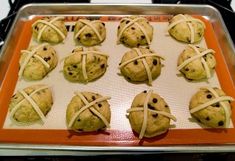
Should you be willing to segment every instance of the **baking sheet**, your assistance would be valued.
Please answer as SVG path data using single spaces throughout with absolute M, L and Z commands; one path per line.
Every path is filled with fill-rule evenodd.
M 154 36 L 150 48 L 154 50 L 166 59 L 161 63 L 164 64 L 161 74 L 153 83 L 152 87 L 147 85 L 146 83 L 136 84 L 131 83 L 125 80 L 124 77 L 119 75 L 118 65 L 124 53 L 130 49 L 121 44 L 117 46 L 117 28 L 120 22 L 110 22 L 106 22 L 106 27 L 107 35 L 105 41 L 98 47 L 103 51 L 109 55 L 108 66 L 107 70 L 103 77 L 95 81 L 86 84 L 76 83 L 71 83 L 65 79 L 62 72 L 63 66 L 62 58 L 66 57 L 76 46 L 76 45 L 73 39 L 73 32 L 68 32 L 68 35 L 64 42 L 53 46 L 55 49 L 59 58 L 59 62 L 56 68 L 45 78 L 39 81 L 26 81 L 22 79 L 18 80 L 14 93 L 18 90 L 36 84 L 45 84 L 51 86 L 54 98 L 54 103 L 51 110 L 46 117 L 47 117 L 45 124 L 39 123 L 27 126 L 20 126 L 12 123 L 9 116 L 9 112 L 6 120 L 4 124 L 4 129 L 67 129 L 65 121 L 67 104 L 68 105 L 76 90 L 83 91 L 90 91 L 97 92 L 104 96 L 111 96 L 111 100 L 109 101 L 111 109 L 111 129 L 116 130 L 132 131 L 128 120 L 126 117 L 126 111 L 131 105 L 133 99 L 136 95 L 144 90 L 152 89 L 163 97 L 170 107 L 172 114 L 177 118 L 177 122 L 171 121 L 172 126 L 176 129 L 186 129 L 203 128 L 195 120 L 191 118 L 188 107 L 191 97 L 200 87 L 209 86 L 221 88 L 216 72 L 208 81 L 192 82 L 187 81 L 183 76 L 176 75 L 179 73 L 176 69 L 177 60 L 179 55 L 187 46 L 187 44 L 178 42 L 168 35 L 166 31 L 169 22 L 151 22 L 151 24 L 154 28 Z M 206 48 L 207 46 L 204 37 L 203 40 L 197 45 Z M 32 39 L 31 39 L 30 45 L 39 44 Z M 71 27 L 75 22 L 68 22 L 65 24 Z M 229 125 L 233 128 L 232 124 Z
M 27 82 L 23 80 L 17 82 L 19 51 L 27 48 L 30 43 L 36 43 L 31 41 L 31 30 L 32 20 L 26 21 L 19 36 L 19 40 L 13 53 L 13 57 L 9 63 L 9 70 L 3 83 L 4 85 L 0 92 L 0 98 L 4 98 L 6 102 L 0 102 L 4 107 L 0 109 L 1 116 L 0 121 L 2 129 L 0 129 L 0 141 L 16 143 L 27 143 L 75 145 L 108 145 L 113 146 L 128 145 L 132 146 L 145 145 L 150 145 L 154 146 L 158 145 L 207 144 L 214 144 L 231 143 L 235 142 L 234 136 L 235 130 L 232 125 L 228 130 L 212 129 L 204 129 L 191 119 L 188 109 L 188 103 L 191 97 L 198 89 L 198 87 L 210 85 L 213 86 L 221 86 L 224 91 L 234 97 L 234 87 L 224 58 L 214 34 L 213 29 L 209 21 L 200 16 L 196 16 L 205 22 L 207 29 L 205 35 L 205 39 L 199 44 L 202 46 L 208 46 L 216 51 L 215 55 L 217 62 L 216 72 L 208 82 L 200 82 L 194 83 L 186 81 L 183 77 L 178 77 L 176 69 L 177 60 L 178 56 L 186 46 L 186 44 L 178 42 L 169 36 L 165 36 L 168 16 L 146 16 L 152 21 L 151 23 L 154 27 L 154 39 L 150 47 L 167 59 L 162 63 L 166 66 L 162 68 L 162 74 L 154 81 L 152 87 L 145 84 L 133 84 L 126 81 L 123 77 L 119 75 L 118 65 L 123 54 L 130 49 L 122 45 L 116 45 L 116 31 L 120 17 L 100 17 L 105 21 L 107 29 L 107 37 L 100 47 L 102 50 L 110 55 L 108 62 L 109 66 L 104 76 L 94 82 L 86 84 L 72 83 L 66 80 L 61 72 L 63 63 L 59 64 L 46 78 L 41 81 Z M 153 89 L 163 97 L 170 106 L 172 114 L 176 116 L 178 120 L 176 123 L 171 122 L 171 129 L 163 135 L 148 139 L 139 140 L 137 135 L 132 132 L 128 121 L 125 115 L 126 109 L 130 108 L 131 103 L 135 95 L 147 89 Z M 110 96 L 113 98 L 110 100 L 112 117 L 111 120 L 111 128 L 105 132 L 78 134 L 67 130 L 65 123 L 65 115 L 66 107 L 73 95 L 74 90 L 98 92 L 104 96 Z M 8 103 L 11 96 L 15 90 L 24 88 L 29 85 L 47 83 L 52 86 L 55 101 L 52 109 L 47 116 L 48 120 L 44 125 L 38 124 L 26 127 L 18 126 L 13 125 L 6 116 Z M 55 45 L 55 49 L 58 51 L 59 59 L 61 59 L 72 51 L 75 45 L 72 39 L 73 33 L 69 33 L 64 44 Z M 70 16 L 68 24 L 73 24 Z M 15 81 L 12 85 L 7 82 Z M 184 135 L 184 140 L 180 139 Z M 14 83 L 17 83 L 16 89 Z

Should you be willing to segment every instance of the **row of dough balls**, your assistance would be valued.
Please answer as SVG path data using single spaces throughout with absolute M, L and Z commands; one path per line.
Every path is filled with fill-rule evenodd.
M 139 138 L 148 137 L 153 137 L 167 132 L 170 126 L 170 119 L 176 121 L 176 118 L 170 113 L 170 108 L 163 98 L 152 90 L 144 91 L 135 96 L 130 109 L 127 110 L 128 115 L 127 115 L 132 129 L 139 134 Z M 78 132 L 89 132 L 103 130 L 110 127 L 111 114 L 110 106 L 107 100 L 111 99 L 111 97 L 105 97 L 93 92 L 75 92 L 75 94 L 67 106 L 66 117 L 66 122 L 68 129 Z M 51 109 L 53 102 L 52 93 L 50 87 L 43 85 L 34 85 L 18 91 L 12 96 L 9 109 L 11 120 L 17 124 L 29 125 L 39 121 L 45 122 L 47 114 Z M 226 95 L 222 90 L 217 88 L 206 87 L 198 90 L 192 97 L 189 104 L 189 109 L 192 116 L 202 124 L 215 128 L 219 128 L 221 127 L 225 128 L 229 127 L 231 115 L 231 110 L 230 101 L 234 101 L 232 97 Z
M 153 38 L 153 28 L 147 19 L 141 16 L 131 16 L 129 17 L 125 17 L 121 19 L 117 34 L 118 43 L 121 43 L 129 47 L 137 47 L 143 45 L 150 45 Z M 168 31 L 171 36 L 177 40 L 182 42 L 191 43 L 196 43 L 200 41 L 204 35 L 205 25 L 202 21 L 193 17 L 189 15 L 178 14 L 172 18 L 169 22 Z M 32 26 L 33 33 L 33 37 L 39 42 L 43 41 L 51 43 L 59 43 L 63 41 L 67 36 L 67 32 L 66 27 L 64 21 L 64 17 L 45 17 L 36 21 Z M 75 23 L 74 34 L 74 40 L 86 46 L 92 46 L 100 44 L 105 40 L 106 36 L 106 32 L 105 23 L 99 20 L 94 20 L 80 19 Z
M 62 59 L 64 61 L 63 72 L 66 79 L 73 82 L 87 82 L 92 81 L 102 76 L 105 72 L 108 66 L 107 62 L 109 56 L 95 47 L 88 47 L 88 48 L 79 46 L 72 51 L 69 55 Z M 147 81 L 151 85 L 153 80 L 160 76 L 162 65 L 161 61 L 165 59 L 149 48 L 140 47 L 138 48 L 133 48 L 124 54 L 119 65 L 119 69 L 126 79 L 132 82 L 143 82 Z M 44 43 L 36 46 L 32 46 L 27 49 L 21 51 L 19 76 L 27 80 L 38 80 L 42 79 L 52 70 L 56 67 L 58 60 L 56 52 L 52 46 Z M 177 69 L 189 80 L 198 80 L 206 78 L 210 78 L 216 65 L 216 61 L 214 55 L 214 50 L 201 48 L 197 46 L 189 45 L 180 55 L 178 59 L 178 65 Z

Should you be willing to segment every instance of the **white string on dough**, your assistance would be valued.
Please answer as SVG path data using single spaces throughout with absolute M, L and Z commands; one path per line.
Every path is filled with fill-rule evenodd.
M 200 53 L 200 52 L 196 47 L 192 45 L 187 45 L 191 48 L 196 52 L 196 55 L 195 55 L 190 58 L 186 60 L 177 67 L 177 70 L 181 71 L 180 70 L 191 62 L 197 59 L 200 59 L 202 63 L 206 73 L 207 78 L 210 78 L 211 76 L 210 70 L 207 63 L 206 62 L 203 57 L 205 55 L 209 53 L 210 53 L 214 54 L 215 52 L 215 51 L 211 49 L 207 49 L 204 51 Z
M 45 20 L 38 20 L 31 26 L 34 26 L 38 23 L 43 23 L 45 26 L 42 27 L 39 32 L 37 37 L 37 41 L 40 41 L 40 39 L 42 35 L 42 34 L 46 28 L 47 27 L 49 26 L 50 27 L 56 31 L 62 38 L 64 41 L 65 37 L 65 36 L 63 32 L 59 29 L 57 29 L 59 28 L 52 23 L 58 20 L 63 19 L 65 18 L 63 17 L 56 17 L 54 18 L 50 21 L 49 22 Z
M 83 26 L 75 36 L 76 39 L 87 27 L 88 26 L 93 30 L 99 39 L 101 41 L 102 41 L 102 37 L 94 25 L 94 23 L 99 22 L 101 22 L 96 20 L 96 21 L 89 22 L 91 21 L 86 20 L 88 21 L 81 19 L 79 20 L 80 22 L 85 24 L 85 26 Z
M 178 24 L 184 22 L 186 22 L 187 26 L 188 25 L 190 32 L 190 43 L 194 43 L 195 35 L 194 29 L 191 23 L 188 22 L 192 22 L 195 21 L 201 23 L 205 29 L 205 25 L 204 22 L 198 19 L 190 17 L 186 17 L 185 15 L 181 14 L 178 15 L 182 17 L 182 19 L 178 19 L 180 20 L 174 22 L 169 25 L 167 30 L 169 31 L 169 30 Z
M 36 93 L 39 91 L 49 88 L 49 86 L 44 86 L 42 87 L 41 87 L 32 92 L 30 95 L 27 95 L 26 92 L 22 91 L 24 90 L 19 91 L 22 95 L 24 97 L 19 103 L 14 106 L 10 113 L 10 119 L 11 117 L 14 121 L 14 118 L 13 118 L 17 110 L 21 107 L 20 105 L 26 100 L 30 103 L 35 111 L 38 115 L 44 124 L 46 118 L 45 117 L 40 108 L 39 107 L 31 97 Z
M 91 109 L 92 111 L 93 112 L 103 121 L 106 126 L 107 127 L 109 128 L 110 126 L 108 122 L 105 117 L 94 108 L 92 106 L 99 102 L 105 101 L 111 99 L 111 97 L 102 97 L 95 100 L 89 103 L 83 95 L 79 92 L 75 92 L 76 95 L 81 98 L 85 105 L 76 112 L 75 113 L 69 122 L 68 127 L 71 128 L 79 115 L 84 111 L 87 109 Z
M 224 103 L 222 102 L 225 101 L 233 101 L 234 99 L 232 97 L 228 96 L 219 96 L 215 90 L 213 88 L 209 87 L 204 87 L 200 89 L 206 89 L 210 91 L 215 97 L 214 99 L 209 101 L 194 108 L 190 110 L 190 113 L 194 113 L 199 111 L 213 104 L 218 103 L 223 107 L 225 114 L 225 127 L 228 128 L 229 126 L 231 113 L 231 109 L 228 109 Z
M 135 19 L 125 18 L 121 19 L 124 20 L 130 21 L 129 23 L 125 25 L 121 31 L 120 31 L 118 35 L 118 39 L 117 41 L 119 44 L 120 40 L 120 39 L 123 33 L 127 28 L 133 24 L 137 26 L 143 33 L 145 36 L 146 40 L 149 46 L 151 42 L 150 43 L 150 38 L 147 33 L 145 28 L 144 28 L 140 25 L 139 24 L 137 21 L 142 19 L 145 20 L 147 20 L 143 17 L 136 17 Z
M 44 67 L 50 68 L 50 65 L 39 56 L 36 56 L 36 54 L 37 50 L 38 50 L 43 47 L 49 44 L 46 43 L 44 43 L 39 45 L 31 51 L 27 50 L 23 50 L 20 52 L 25 53 L 27 53 L 28 54 L 24 60 L 23 63 L 20 63 L 20 69 L 18 75 L 20 77 L 21 77 L 26 66 L 31 57 L 34 56 L 39 60 L 46 66 Z
M 157 54 L 143 54 L 140 49 L 136 48 L 132 48 L 134 49 L 138 56 L 127 61 L 122 63 L 122 64 L 119 65 L 119 68 L 122 68 L 123 67 L 129 63 L 139 59 L 141 59 L 146 71 L 148 78 L 149 83 L 151 86 L 152 82 L 152 76 L 149 66 L 146 61 L 146 57 L 153 57 L 155 56 L 160 58 L 164 60 L 165 59 Z
M 175 121 L 176 121 L 176 118 L 172 115 L 171 114 L 164 111 L 160 111 L 148 109 L 148 103 L 152 93 L 153 93 L 153 90 L 149 90 L 146 97 L 145 98 L 144 103 L 144 107 L 134 107 L 127 110 L 127 113 L 140 111 L 144 111 L 144 116 L 142 125 L 141 130 L 139 135 L 139 139 L 142 139 L 145 133 L 147 126 L 148 112 L 147 114 L 148 110 L 154 113 L 160 114 L 169 118 Z

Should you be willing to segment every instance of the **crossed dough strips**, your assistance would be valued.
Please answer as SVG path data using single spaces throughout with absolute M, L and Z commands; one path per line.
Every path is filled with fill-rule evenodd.
M 121 19 L 124 20 L 131 21 L 127 24 L 126 24 L 120 32 L 118 36 L 118 41 L 117 39 L 118 44 L 120 43 L 120 39 L 123 33 L 127 28 L 133 24 L 137 26 L 143 33 L 145 36 L 146 40 L 149 46 L 151 42 L 150 43 L 150 39 L 146 31 L 146 29 L 141 26 L 137 21 L 142 19 L 145 20 L 147 20 L 143 17 L 136 17 L 135 19 L 125 18 Z
M 138 55 L 138 56 L 127 61 L 122 63 L 122 64 L 119 65 L 119 69 L 132 62 L 136 60 L 141 59 L 146 71 L 148 78 L 149 84 L 152 85 L 152 76 L 149 66 L 146 61 L 146 57 L 154 57 L 152 56 L 158 57 L 164 60 L 165 59 L 161 56 L 158 56 L 160 55 L 153 53 L 155 54 L 146 54 L 142 53 L 140 49 L 136 48 L 133 48 Z
M 95 20 L 91 22 L 87 20 L 79 19 L 81 20 L 77 20 L 84 24 L 86 25 L 84 26 L 83 26 L 75 36 L 76 39 L 87 27 L 90 27 L 95 33 L 99 39 L 101 41 L 102 41 L 102 37 L 96 28 L 93 24 L 97 22 L 102 22 L 98 20 Z
M 200 89 L 206 89 L 210 91 L 215 97 L 214 99 L 202 104 L 201 104 L 194 108 L 190 110 L 190 113 L 194 113 L 199 111 L 213 104 L 218 103 L 223 107 L 225 114 L 225 127 L 228 128 L 229 126 L 231 114 L 231 110 L 229 107 L 229 110 L 223 102 L 224 101 L 233 101 L 234 99 L 232 97 L 228 96 L 219 96 L 215 90 L 213 88 L 209 87 L 204 87 Z
M 13 117 L 18 109 L 19 109 L 21 104 L 25 101 L 27 101 L 31 104 L 33 108 L 40 118 L 43 123 L 45 122 L 46 118 L 40 108 L 37 104 L 32 98 L 33 95 L 38 92 L 45 89 L 49 88 L 49 86 L 44 86 L 42 87 L 41 87 L 37 89 L 34 91 L 29 95 L 25 92 L 23 91 L 25 90 L 21 90 L 19 91 L 24 98 L 24 99 L 19 102 L 19 103 L 14 106 L 10 113 L 10 119 L 11 117 L 14 121 Z
M 49 44 L 46 43 L 44 43 L 39 45 L 31 51 L 27 50 L 21 50 L 21 53 L 25 53 L 28 54 L 24 60 L 20 65 L 20 69 L 18 75 L 20 77 L 21 77 L 27 64 L 32 56 L 33 56 L 38 59 L 38 60 L 42 62 L 43 66 L 44 64 L 46 68 L 50 68 L 50 66 L 46 61 L 36 54 L 37 50 L 38 50 L 43 47 Z
M 174 22 L 169 25 L 167 30 L 169 31 L 169 30 L 178 24 L 184 22 L 186 22 L 190 30 L 190 43 L 194 43 L 195 35 L 195 34 L 192 24 L 188 22 L 192 22 L 195 21 L 201 23 L 205 29 L 205 25 L 204 22 L 198 19 L 190 17 L 186 17 L 185 15 L 181 14 L 178 15 L 182 17 L 183 18 L 179 20 Z
M 94 50 L 94 47 L 87 48 L 87 49 L 86 51 L 84 47 L 82 47 L 82 51 L 76 52 L 71 54 L 67 56 L 62 59 L 63 60 L 68 57 L 78 53 L 82 55 L 82 70 L 83 76 L 85 80 L 88 80 L 88 78 L 86 70 L 86 66 L 87 54 L 95 54 L 104 56 L 109 57 L 108 55 L 103 53 L 99 51 Z
M 75 92 L 75 96 L 76 94 L 82 101 L 85 105 L 86 106 L 84 106 L 77 111 L 73 116 L 68 125 L 69 128 L 71 128 L 78 117 L 81 113 L 87 109 L 89 109 L 97 116 L 102 120 L 107 128 L 110 128 L 109 122 L 106 119 L 100 112 L 93 107 L 96 103 L 111 99 L 111 97 L 107 97 L 109 96 L 99 98 L 91 102 L 88 102 L 86 98 L 82 95 L 83 94 L 79 92 Z
M 148 108 L 148 103 L 152 93 L 153 93 L 153 90 L 149 90 L 146 97 L 145 96 L 144 105 L 143 107 L 134 107 L 127 110 L 127 113 L 139 111 L 144 111 L 144 115 L 143 122 L 139 136 L 139 139 L 142 139 L 144 136 L 147 126 L 147 122 L 148 116 L 147 114 L 148 110 L 154 113 L 160 114 L 173 120 L 176 121 L 176 118 L 172 115 L 169 113 L 164 111 L 160 111 L 149 109 Z
M 62 20 L 65 18 L 63 17 L 56 17 L 54 18 L 50 21 L 49 22 L 44 20 L 38 20 L 32 25 L 33 27 L 38 23 L 42 23 L 46 26 L 44 26 L 40 29 L 37 37 L 37 41 L 40 41 L 42 34 L 46 28 L 47 27 L 49 26 L 51 28 L 57 32 L 63 39 L 64 40 L 66 36 L 64 34 L 60 29 L 57 29 L 59 28 L 52 23 L 58 20 Z
M 197 49 L 198 48 L 192 45 L 187 45 L 191 48 L 196 52 L 196 53 L 197 54 L 192 57 L 186 60 L 181 64 L 177 67 L 177 71 L 178 69 L 179 71 L 188 64 L 193 61 L 197 59 L 200 59 L 206 72 L 207 78 L 210 78 L 211 76 L 210 70 L 208 66 L 208 65 L 203 57 L 205 55 L 209 53 L 210 53 L 214 54 L 215 52 L 215 51 L 211 49 L 207 49 L 204 51 L 200 53 L 201 52 Z

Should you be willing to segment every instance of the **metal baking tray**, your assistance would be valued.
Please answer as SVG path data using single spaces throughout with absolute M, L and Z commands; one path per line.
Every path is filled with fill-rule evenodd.
M 50 15 L 79 16 L 114 16 L 137 15 L 165 15 L 182 13 L 186 14 L 199 15 L 208 20 L 209 20 L 212 25 L 215 35 L 224 58 L 234 87 L 235 79 L 235 50 L 230 36 L 221 16 L 218 10 L 211 6 L 207 5 L 168 5 L 160 4 L 162 5 L 150 4 L 65 4 L 30 4 L 22 7 L 19 11 L 14 22 L 3 47 L 1 51 L 0 58 L 0 93 L 2 88 L 4 78 L 9 69 L 9 61 L 12 56 L 12 52 L 17 46 L 17 36 L 21 33 L 21 29 L 25 21 L 30 20 L 36 16 Z M 82 146 L 60 145 L 30 144 L 0 143 L 0 155 L 92 155 L 123 154 L 132 152 L 140 154 L 147 153 L 163 153 L 167 152 L 171 153 L 204 152 L 235 152 L 235 144 L 205 145 L 207 144 L 199 145 L 171 145 L 163 146 L 165 145 L 151 146 Z

